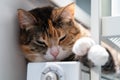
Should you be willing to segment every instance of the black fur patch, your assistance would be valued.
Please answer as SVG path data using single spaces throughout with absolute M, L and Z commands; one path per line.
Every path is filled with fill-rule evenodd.
M 112 56 L 109 51 L 109 50 L 106 49 L 109 54 L 109 59 L 107 63 L 103 66 L 102 65 L 102 70 L 104 73 L 115 72 L 115 64 Z
M 55 8 L 48 6 L 50 7 L 37 8 L 30 11 L 29 12 L 35 17 L 37 22 L 35 23 L 36 29 L 34 30 L 41 32 L 45 32 L 48 28 L 49 27 L 48 24 L 48 18 L 49 20 L 52 13 L 52 10 Z

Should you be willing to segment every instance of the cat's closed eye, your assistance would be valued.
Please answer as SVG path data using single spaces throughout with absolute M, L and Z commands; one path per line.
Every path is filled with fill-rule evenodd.
M 63 41 L 66 37 L 66 35 L 65 35 L 61 37 L 59 41 Z
M 45 42 L 37 40 L 33 42 L 35 43 L 35 44 L 39 46 L 46 47 L 47 45 L 46 46 Z

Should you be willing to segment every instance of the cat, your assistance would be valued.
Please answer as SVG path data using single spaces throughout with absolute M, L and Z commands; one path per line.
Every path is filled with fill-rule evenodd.
M 106 48 L 108 47 L 103 47 L 95 43 L 95 42 L 91 37 L 90 30 L 85 28 L 85 27 L 75 21 L 74 17 L 75 11 L 75 3 L 71 3 L 66 6 L 58 8 L 53 7 L 49 6 L 40 8 L 36 8 L 29 11 L 27 11 L 23 9 L 18 9 L 18 19 L 20 27 L 20 34 L 19 38 L 20 42 L 20 46 L 24 53 L 26 59 L 32 62 L 36 62 L 55 61 L 80 61 L 85 65 L 90 67 L 93 66 L 102 66 L 104 72 L 105 71 L 114 71 L 118 72 L 119 71 L 119 67 L 117 63 L 118 63 L 113 56 L 110 51 L 111 50 Z

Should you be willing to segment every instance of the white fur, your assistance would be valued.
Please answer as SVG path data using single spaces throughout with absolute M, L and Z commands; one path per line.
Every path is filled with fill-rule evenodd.
M 120 75 L 120 66 L 116 66 L 115 68 L 116 70 L 116 74 Z
M 50 52 L 50 48 L 49 47 L 45 55 L 44 56 L 45 59 L 49 61 L 54 60 L 54 58 L 51 54 Z
M 87 53 L 91 46 L 92 47 L 94 45 L 95 45 L 94 39 L 93 41 L 92 39 L 88 37 L 84 37 L 79 39 L 78 39 L 73 46 L 73 50 L 72 48 L 73 53 L 75 53 L 77 55 L 82 56 L 86 54 L 87 54 Z
M 105 50 L 106 49 L 99 45 L 95 45 L 93 46 L 92 46 L 88 52 L 88 59 L 92 61 L 94 64 L 95 65 L 100 66 L 105 65 L 105 64 L 108 60 L 109 56 L 108 52 Z

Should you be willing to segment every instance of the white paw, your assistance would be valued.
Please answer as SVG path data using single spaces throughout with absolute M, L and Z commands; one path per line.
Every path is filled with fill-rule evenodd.
M 104 64 L 108 61 L 109 55 L 109 54 L 106 50 L 106 49 L 99 45 L 96 45 L 92 46 L 88 52 L 88 59 L 92 61 L 94 64 L 95 65 L 99 66 L 106 65 Z
M 72 48 L 73 53 L 74 53 L 79 56 L 84 56 L 86 53 L 87 55 L 87 53 L 91 46 L 95 45 L 94 39 L 93 41 L 92 39 L 88 37 L 84 37 L 79 39 L 78 39 L 73 46 L 73 50 Z
M 116 66 L 115 70 L 116 68 L 116 74 L 120 74 L 120 67 L 118 66 Z

